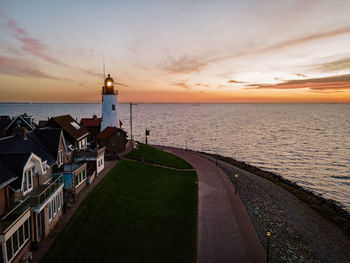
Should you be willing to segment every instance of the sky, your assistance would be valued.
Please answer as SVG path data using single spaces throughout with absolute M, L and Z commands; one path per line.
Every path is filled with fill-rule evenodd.
M 165 0 L 151 1 L 109 1 L 1 0 L 0 7 L 0 102 L 101 102 L 101 89 L 103 85 L 104 68 L 115 79 L 115 87 L 119 92 L 118 100 L 122 103 L 278 103 L 350 103 L 350 0 L 274 0 L 209 1 L 200 0 L 169 1 Z

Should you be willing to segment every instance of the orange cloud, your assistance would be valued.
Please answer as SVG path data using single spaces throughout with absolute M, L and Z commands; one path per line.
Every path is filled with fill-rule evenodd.
M 281 42 L 265 47 L 246 51 L 242 51 L 235 54 L 231 54 L 224 56 L 218 56 L 210 58 L 207 54 L 204 58 L 192 57 L 185 55 L 178 58 L 169 57 L 161 62 L 161 69 L 168 71 L 168 72 L 177 74 L 180 73 L 186 73 L 199 72 L 203 68 L 207 66 L 212 63 L 219 62 L 223 60 L 235 58 L 249 55 L 263 53 L 282 49 L 308 42 L 321 39 L 328 38 L 336 36 L 350 33 L 350 26 L 332 30 L 326 32 L 322 32 L 309 35 Z
M 169 57 L 161 63 L 161 69 L 162 69 L 171 73 L 186 73 L 197 72 L 205 66 L 207 65 L 207 61 L 202 61 L 196 57 L 192 57 L 184 55 L 178 58 Z
M 298 80 L 289 80 L 282 83 L 276 84 L 251 84 L 246 86 L 250 87 L 246 89 L 279 89 L 283 90 L 288 89 L 298 89 L 307 88 L 312 91 L 323 92 L 336 92 L 344 90 L 350 89 L 350 74 L 342 75 L 334 76 L 319 78 L 313 78 Z
M 229 80 L 226 82 L 231 83 L 244 83 L 244 82 L 233 80 Z
M 185 82 L 179 82 L 177 83 L 173 83 L 173 85 L 183 88 L 187 90 L 191 89 L 191 87 Z
M 12 58 L 0 55 L 0 73 L 3 73 L 13 75 L 24 75 L 33 77 L 37 77 L 50 79 L 57 80 L 61 80 L 63 79 L 57 78 L 46 73 L 33 67 L 32 64 L 25 60 Z

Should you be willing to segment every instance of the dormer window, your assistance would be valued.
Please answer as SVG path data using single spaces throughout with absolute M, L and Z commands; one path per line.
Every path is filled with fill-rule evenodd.
M 62 165 L 63 163 L 63 151 L 61 150 L 59 150 L 58 155 L 58 162 L 59 162 L 58 166 Z
M 116 105 L 112 104 L 112 110 L 115 110 L 115 106 Z
M 35 173 L 35 168 L 34 166 L 28 169 L 24 172 L 23 181 L 23 190 L 24 194 L 28 193 L 29 192 L 33 189 L 33 177 Z

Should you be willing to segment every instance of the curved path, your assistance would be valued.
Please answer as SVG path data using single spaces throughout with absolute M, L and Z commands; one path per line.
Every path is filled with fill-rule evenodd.
M 184 159 L 194 167 L 197 173 L 199 182 L 198 189 L 198 232 L 197 255 L 197 261 L 201 263 L 204 262 L 266 262 L 266 255 L 264 250 L 249 219 L 246 211 L 238 195 L 234 195 L 234 188 L 221 169 L 202 157 L 194 153 L 174 148 L 161 146 L 163 150 L 170 152 Z

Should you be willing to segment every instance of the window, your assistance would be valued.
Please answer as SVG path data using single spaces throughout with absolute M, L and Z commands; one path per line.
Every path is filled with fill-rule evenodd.
M 75 179 L 76 177 L 76 186 L 78 185 L 86 179 L 86 170 L 81 171 L 78 175 L 76 175 Z
M 32 188 L 32 180 L 33 170 L 30 170 L 28 174 L 28 189 Z
M 30 228 L 29 219 L 25 222 L 24 226 L 25 232 L 24 231 L 25 235 L 25 239 L 26 241 L 29 237 L 30 232 Z
M 6 242 L 7 260 L 7 261 L 11 261 L 14 256 L 30 238 L 30 234 L 29 229 L 30 225 L 30 219 L 27 219 L 22 226 L 19 227 Z
M 47 169 L 46 160 L 43 164 L 42 162 L 42 167 L 45 175 L 46 172 L 46 167 Z
M 57 213 L 56 198 L 55 198 L 51 201 L 53 205 L 53 209 L 54 217 Z
M 61 208 L 61 192 L 60 190 L 49 203 L 48 205 L 49 213 L 49 222 L 56 216 L 58 212 Z
M 28 186 L 27 181 L 27 175 L 25 172 L 23 179 L 23 187 L 24 191 L 27 191 Z
M 10 238 L 6 241 L 7 256 L 8 262 L 12 257 L 13 253 L 12 246 L 12 238 Z
M 58 211 L 61 207 L 61 193 L 60 191 L 56 197 L 57 199 L 57 201 Z
M 58 154 L 58 158 L 59 166 L 63 164 L 63 151 L 61 150 L 59 150 Z
M 16 251 L 17 251 L 19 247 L 18 240 L 18 231 L 16 231 L 12 236 L 12 240 L 13 250 Z
M 76 129 L 79 130 L 80 128 L 81 127 L 77 124 L 79 123 L 73 122 L 69 123 Z
M 52 206 L 50 201 L 48 205 L 49 215 L 49 221 L 51 221 L 53 217 L 52 212 Z
M 18 229 L 19 235 L 19 241 L 20 247 L 24 242 L 24 225 L 23 225 Z
M 115 106 L 116 105 L 112 104 L 112 110 L 115 110 Z
M 33 186 L 32 184 L 33 180 L 32 178 L 35 172 L 35 167 L 31 167 L 31 168 L 25 171 L 23 178 L 23 187 L 24 193 L 28 192 L 32 190 Z

